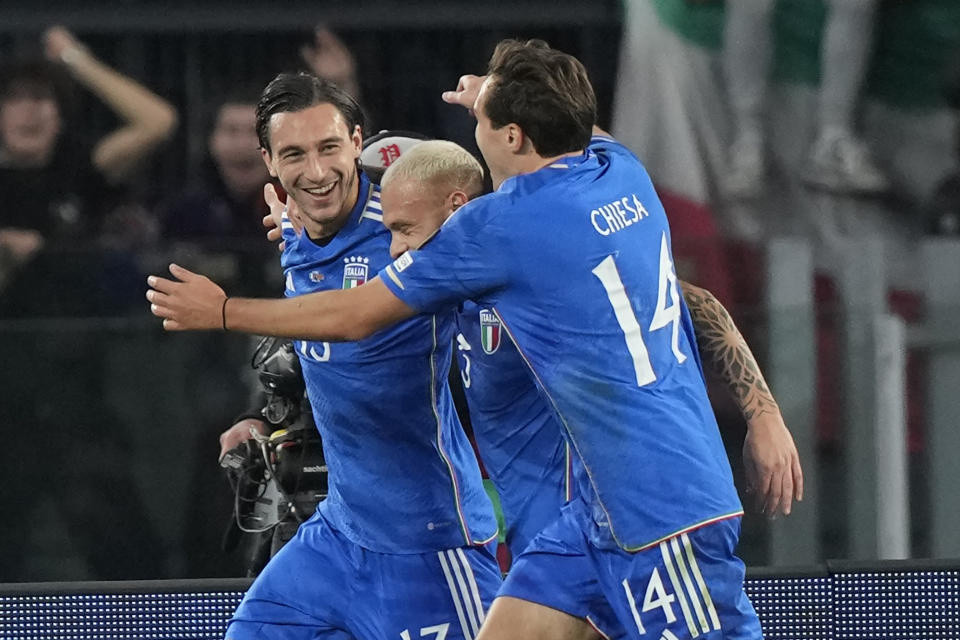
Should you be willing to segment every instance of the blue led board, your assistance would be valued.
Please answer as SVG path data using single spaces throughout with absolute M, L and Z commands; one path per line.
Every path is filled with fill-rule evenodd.
M 767 640 L 960 640 L 960 569 L 955 564 L 936 567 L 929 561 L 922 563 L 872 564 L 868 570 L 842 563 L 831 563 L 817 570 L 789 573 L 768 569 L 750 572 L 744 586 L 759 614 Z M 218 640 L 223 638 L 227 622 L 249 584 L 249 579 L 224 580 L 0 585 L 0 640 Z

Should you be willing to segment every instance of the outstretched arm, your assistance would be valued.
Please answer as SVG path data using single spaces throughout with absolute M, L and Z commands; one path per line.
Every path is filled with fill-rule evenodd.
M 101 62 L 65 28 L 55 25 L 44 33 L 45 53 L 50 60 L 63 64 L 74 78 L 101 99 L 125 123 L 120 128 L 108 134 L 95 145 L 92 158 L 94 165 L 109 179 L 115 182 L 126 178 L 132 169 L 162 142 L 168 139 L 176 128 L 178 119 L 175 109 L 167 102 L 138 83 Z
M 208 278 L 173 264 L 169 268 L 174 280 L 151 275 L 146 281 L 151 288 L 146 295 L 151 304 L 151 313 L 163 319 L 164 328 L 171 331 L 200 330 L 228 330 L 253 334 L 332 342 L 356 341 L 414 315 L 415 311 L 398 298 L 377 277 L 357 288 L 319 292 L 283 299 L 228 298 L 222 289 Z
M 697 336 L 698 346 L 701 356 L 724 381 L 746 420 L 748 429 L 743 452 L 747 478 L 747 491 L 755 493 L 763 512 L 773 517 L 779 510 L 787 516 L 791 511 L 793 500 L 803 500 L 803 477 L 798 453 L 792 437 L 784 422 L 778 405 L 767 385 L 752 352 L 727 311 L 709 291 L 681 281 L 684 298 L 690 310 Z

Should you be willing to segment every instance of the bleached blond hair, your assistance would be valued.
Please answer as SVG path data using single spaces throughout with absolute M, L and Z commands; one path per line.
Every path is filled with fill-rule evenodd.
M 405 152 L 387 168 L 381 180 L 381 187 L 385 189 L 393 182 L 400 180 L 411 180 L 463 191 L 470 198 L 480 195 L 483 189 L 483 169 L 477 159 L 465 149 L 454 142 L 443 140 L 428 140 L 417 144 Z

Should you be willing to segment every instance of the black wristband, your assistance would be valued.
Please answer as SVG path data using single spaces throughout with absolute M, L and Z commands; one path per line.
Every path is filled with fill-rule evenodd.
M 221 312 L 222 320 L 222 330 L 227 331 L 226 314 L 226 304 L 229 299 L 228 295 L 224 300 L 222 306 Z

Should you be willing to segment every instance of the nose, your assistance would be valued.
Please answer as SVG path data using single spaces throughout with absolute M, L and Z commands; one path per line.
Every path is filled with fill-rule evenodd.
M 404 253 L 409 249 L 408 243 L 403 240 L 396 238 L 391 238 L 390 251 L 391 258 L 395 259 Z
M 315 182 L 319 183 L 323 178 L 325 174 L 325 168 L 321 156 L 316 153 L 311 153 L 308 158 L 306 170 L 306 177 Z

